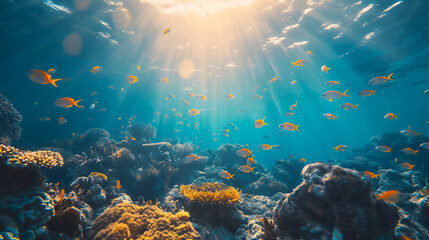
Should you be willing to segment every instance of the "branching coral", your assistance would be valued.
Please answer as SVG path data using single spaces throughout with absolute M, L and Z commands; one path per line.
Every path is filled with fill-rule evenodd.
M 14 140 L 18 139 L 21 135 L 21 129 L 19 125 L 22 119 L 22 117 L 16 110 L 13 106 L 7 99 L 6 97 L 0 94 L 0 143 L 5 144 L 10 144 Z
M 204 205 L 209 205 L 230 206 L 234 205 L 240 201 L 240 197 L 241 191 L 233 187 L 228 186 L 222 183 L 213 183 L 207 182 L 198 186 L 194 185 L 181 185 L 180 191 L 190 202 L 194 203 L 198 203 Z
M 156 128 L 150 124 L 138 123 L 137 123 L 128 127 L 125 133 L 129 139 L 134 138 L 138 140 L 141 139 L 147 139 L 156 137 Z
M 129 203 L 122 203 L 114 207 L 110 207 L 100 216 L 95 220 L 91 230 L 88 234 L 88 239 L 93 240 L 102 240 L 106 239 L 113 240 L 134 239 L 139 240 L 146 240 L 155 239 L 159 240 L 182 239 L 197 239 L 200 237 L 193 227 L 191 222 L 188 221 L 189 215 L 187 212 L 181 211 L 174 215 L 163 211 L 156 206 L 152 205 L 140 206 Z
M 60 167 L 64 164 L 62 156 L 57 152 L 52 151 L 48 150 L 30 151 L 21 151 L 18 149 L 13 147 L 0 144 L 0 161 L 6 161 L 6 165 L 11 166 L 15 166 L 22 167 L 31 166 L 51 168 L 53 167 L 60 166 Z

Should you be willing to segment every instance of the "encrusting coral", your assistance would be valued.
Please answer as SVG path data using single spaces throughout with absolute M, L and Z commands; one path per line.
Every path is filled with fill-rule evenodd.
M 19 125 L 22 119 L 22 117 L 9 101 L 6 97 L 0 94 L 0 144 L 11 144 L 12 141 L 20 138 L 22 129 Z
M 51 168 L 53 167 L 60 166 L 60 167 L 64 164 L 62 156 L 58 153 L 53 151 L 48 150 L 30 151 L 21 151 L 18 149 L 13 147 L 0 144 L 0 161 L 6 160 L 6 165 L 11 166 L 15 166 L 22 167 L 31 166 Z
M 102 239 L 117 240 L 131 239 L 140 240 L 152 240 L 189 239 L 200 239 L 199 235 L 193 227 L 191 222 L 188 221 L 189 213 L 183 211 L 173 214 L 163 211 L 155 205 L 150 205 L 140 206 L 126 202 L 109 208 L 95 220 L 89 233 L 87 239 L 94 240 L 104 240 Z
M 190 202 L 194 203 L 198 203 L 204 205 L 204 204 L 226 206 L 230 206 L 235 204 L 240 201 L 240 197 L 241 191 L 233 187 L 228 186 L 222 183 L 213 183 L 207 182 L 198 186 L 196 185 L 181 185 L 180 191 Z

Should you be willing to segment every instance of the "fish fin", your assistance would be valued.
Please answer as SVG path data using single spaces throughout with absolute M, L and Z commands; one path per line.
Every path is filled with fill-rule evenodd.
M 398 119 L 398 116 L 399 114 L 395 115 L 392 117 Z
M 391 76 L 394 74 L 392 73 L 385 78 L 388 80 L 394 80 L 390 78 L 392 77 Z
M 295 131 L 296 129 L 299 133 L 301 131 L 297 128 L 301 125 L 297 125 L 295 128 Z
M 232 177 L 230 178 L 234 180 L 233 176 L 236 174 L 232 174 L 230 177 Z
M 373 91 L 373 95 L 374 94 L 379 90 L 377 89 Z
M 79 108 L 83 108 L 83 107 L 81 104 L 79 107 L 78 102 L 79 102 L 83 100 L 83 99 L 75 101 L 74 100 L 73 105 L 74 105 Z
M 379 175 L 380 177 L 380 174 L 376 174 L 375 177 L 377 180 Z
M 348 95 L 347 96 L 347 92 L 350 90 L 348 88 L 343 94 L 343 96 L 351 97 Z
M 359 109 L 356 107 L 360 105 L 359 104 L 356 104 L 355 107 L 355 109 Z
M 254 171 L 252 170 L 256 167 L 250 168 L 249 166 L 249 168 L 253 173 Z
M 332 102 L 333 100 L 332 99 L 328 99 L 328 101 Z
M 50 78 L 49 83 L 51 83 L 53 86 L 58 87 L 56 84 L 56 81 L 64 80 L 62 78 L 60 79 L 51 79 Z

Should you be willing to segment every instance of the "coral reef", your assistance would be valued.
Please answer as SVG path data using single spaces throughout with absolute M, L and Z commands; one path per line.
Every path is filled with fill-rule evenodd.
M 81 211 L 75 207 L 72 200 L 68 199 L 62 199 L 55 204 L 55 215 L 51 218 L 47 224 L 48 231 L 52 233 L 62 233 L 68 236 L 73 237 L 77 237 L 83 235 L 80 227 L 81 223 Z
M 92 228 L 88 235 L 88 240 L 96 240 L 107 239 L 111 240 L 136 239 L 161 239 L 199 239 L 199 235 L 188 220 L 189 214 L 184 211 L 180 211 L 175 214 L 168 213 L 163 211 L 156 206 L 152 205 L 139 206 L 129 203 L 122 203 L 116 206 L 108 208 L 105 212 L 94 221 Z
M 296 238 L 309 239 L 321 239 L 322 234 L 331 240 L 335 232 L 339 232 L 346 239 L 372 239 L 376 237 L 384 236 L 390 238 L 393 236 L 395 228 L 399 220 L 398 209 L 382 200 L 373 201 L 371 182 L 362 178 L 358 172 L 351 170 L 323 163 L 314 163 L 306 166 L 302 171 L 304 181 L 290 194 L 285 194 L 279 202 L 275 210 L 275 221 L 283 235 L 291 236 Z
M 49 150 L 29 151 L 21 151 L 18 149 L 10 146 L 6 146 L 0 143 L 0 161 L 5 161 L 6 165 L 10 166 L 14 166 L 22 167 L 31 166 L 51 168 L 57 166 L 61 167 L 64 163 L 61 154 Z
M 208 182 L 198 186 L 192 185 L 181 185 L 180 192 L 192 203 L 197 203 L 203 205 L 209 205 L 230 206 L 234 205 L 240 201 L 240 197 L 241 191 L 233 187 L 229 187 L 222 183 L 212 183 Z
M 137 140 L 145 139 L 148 142 L 150 142 L 150 138 L 155 138 L 156 136 L 156 128 L 150 124 L 138 123 L 136 123 L 130 126 L 129 126 L 125 132 L 126 136 L 130 139 L 133 138 Z
M 22 130 L 19 125 L 22 119 L 22 117 L 9 101 L 6 97 L 0 94 L 0 144 L 10 145 L 12 141 L 19 139 L 21 135 Z

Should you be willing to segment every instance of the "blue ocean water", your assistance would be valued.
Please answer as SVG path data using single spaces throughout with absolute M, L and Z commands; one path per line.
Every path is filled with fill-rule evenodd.
M 387 1 L 256 1 L 212 12 L 200 6 L 194 8 L 181 1 L 170 5 L 157 1 L 77 0 L 73 1 L 47 0 L 5 0 L 0 3 L 0 19 L 1 91 L 23 116 L 21 139 L 14 145 L 25 148 L 34 148 L 55 145 L 55 141 L 67 140 L 74 133 L 81 133 L 90 128 L 98 127 L 108 130 L 117 141 L 123 139 L 122 126 L 127 127 L 129 118 L 136 116 L 135 122 L 152 123 L 157 129 L 157 136 L 152 142 L 177 137 L 183 142 L 192 142 L 201 149 L 215 149 L 224 143 L 248 144 L 250 149 L 254 149 L 255 159 L 268 167 L 272 166 L 275 159 L 293 155 L 311 162 L 345 158 L 348 153 L 338 153 L 332 148 L 341 144 L 360 149 L 373 136 L 389 132 L 399 132 L 410 127 L 423 135 L 429 135 L 429 95 L 423 93 L 429 88 L 428 73 L 429 61 L 428 2 L 421 0 Z M 66 77 L 68 81 L 57 81 L 58 87 L 33 83 L 25 74 L 26 69 L 39 69 L 45 71 L 55 67 L 54 79 Z M 62 97 L 84 99 L 81 103 L 85 108 L 59 108 L 52 103 Z M 330 89 L 343 92 L 348 89 L 349 96 L 330 102 L 319 96 Z M 375 77 L 391 75 L 394 80 L 378 86 L 369 86 L 368 81 Z M 289 122 L 299 125 L 300 132 L 279 132 L 279 124 Z M 183 59 L 190 59 L 195 68 L 185 68 L 185 78 L 178 70 Z M 260 144 L 279 145 L 280 149 L 256 152 Z M 358 92 L 365 89 L 378 90 L 376 94 L 365 98 L 358 96 Z M 342 110 L 339 105 L 347 102 L 359 105 L 357 110 Z M 296 101 L 298 105 L 292 117 L 283 116 Z M 264 117 L 267 124 L 259 129 L 254 128 L 254 122 Z M 139 78 L 137 83 L 129 84 L 124 80 L 131 74 Z M 388 113 L 399 114 L 399 119 L 389 121 L 383 118 Z M 308 62 L 302 67 L 291 67 L 291 63 L 301 59 Z M 338 116 L 337 120 L 326 120 L 323 113 L 331 113 Z M 192 118 L 186 114 L 193 107 L 201 112 Z M 95 75 L 89 71 L 97 65 L 104 69 Z M 207 100 L 189 97 L 189 93 L 206 96 Z M 340 81 L 339 85 L 328 87 L 325 81 Z M 329 74 L 321 71 L 322 64 L 330 67 Z M 60 126 L 57 121 L 63 116 L 68 122 Z M 162 33 L 167 28 L 172 30 L 167 36 Z M 167 78 L 169 83 L 160 83 L 161 78 Z M 226 94 L 234 94 L 234 99 L 227 99 Z M 279 81 L 268 83 L 276 75 Z M 228 137 L 223 135 L 225 129 L 229 129 Z M 257 94 L 263 99 L 253 99 Z M 181 99 L 190 102 L 186 106 Z

